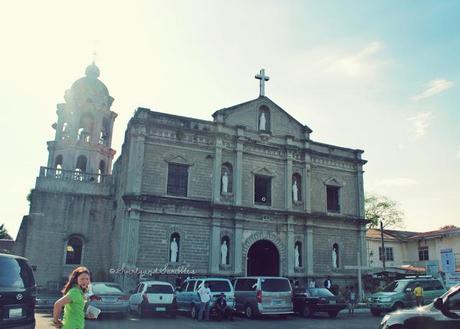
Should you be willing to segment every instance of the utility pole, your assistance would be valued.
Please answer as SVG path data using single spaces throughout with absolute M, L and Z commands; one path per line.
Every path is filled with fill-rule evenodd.
M 383 271 L 387 270 L 386 269 L 386 263 L 385 265 L 386 259 L 386 255 L 384 241 L 384 240 L 383 221 L 380 221 L 380 225 L 381 241 L 381 253 L 380 255 L 382 262 Z

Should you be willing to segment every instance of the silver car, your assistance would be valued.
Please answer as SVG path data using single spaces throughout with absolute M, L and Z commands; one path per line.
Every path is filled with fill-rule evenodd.
M 111 282 L 93 282 L 87 294 L 88 296 L 88 304 L 93 306 L 101 310 L 101 313 L 112 313 L 119 314 L 126 317 L 129 313 L 129 297 L 122 289 L 118 284 Z
M 287 278 L 279 277 L 241 277 L 236 279 L 234 283 L 236 311 L 243 314 L 248 318 L 255 318 L 261 315 L 285 315 L 293 313 L 292 292 L 291 284 Z

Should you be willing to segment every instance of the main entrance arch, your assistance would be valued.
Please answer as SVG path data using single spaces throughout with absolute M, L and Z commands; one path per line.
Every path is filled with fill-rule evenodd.
M 274 243 L 268 240 L 259 240 L 252 244 L 247 253 L 247 262 L 246 267 L 248 276 L 280 276 L 280 255 L 278 250 Z

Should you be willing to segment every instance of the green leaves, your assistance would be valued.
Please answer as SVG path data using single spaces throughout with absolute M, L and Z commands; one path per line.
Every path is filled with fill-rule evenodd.
M 399 204 L 395 201 L 385 196 L 373 195 L 367 195 L 365 199 L 365 215 L 367 219 L 371 221 L 368 228 L 378 228 L 380 225 L 380 221 L 382 221 L 384 228 L 391 227 L 403 227 L 404 212 L 400 208 Z

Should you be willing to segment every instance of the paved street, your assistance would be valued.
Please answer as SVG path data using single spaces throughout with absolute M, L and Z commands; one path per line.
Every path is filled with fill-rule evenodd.
M 87 320 L 85 329 L 139 329 L 143 328 L 168 329 L 175 329 L 179 328 L 196 329 L 214 328 L 225 329 L 241 328 L 246 329 L 327 329 L 376 329 L 381 319 L 380 317 L 374 317 L 367 313 L 361 313 L 350 317 L 345 313 L 339 315 L 336 319 L 330 319 L 326 316 L 319 315 L 311 319 L 305 319 L 295 316 L 291 316 L 286 320 L 275 317 L 266 318 L 259 320 L 248 320 L 237 317 L 234 322 L 221 322 L 217 321 L 203 322 L 199 322 L 184 316 L 179 316 L 175 319 L 163 318 L 158 317 L 154 318 L 140 319 L 134 316 L 123 320 L 115 317 L 106 317 L 93 321 Z M 53 328 L 50 324 L 51 318 L 51 314 L 37 314 L 37 329 L 46 329 Z

